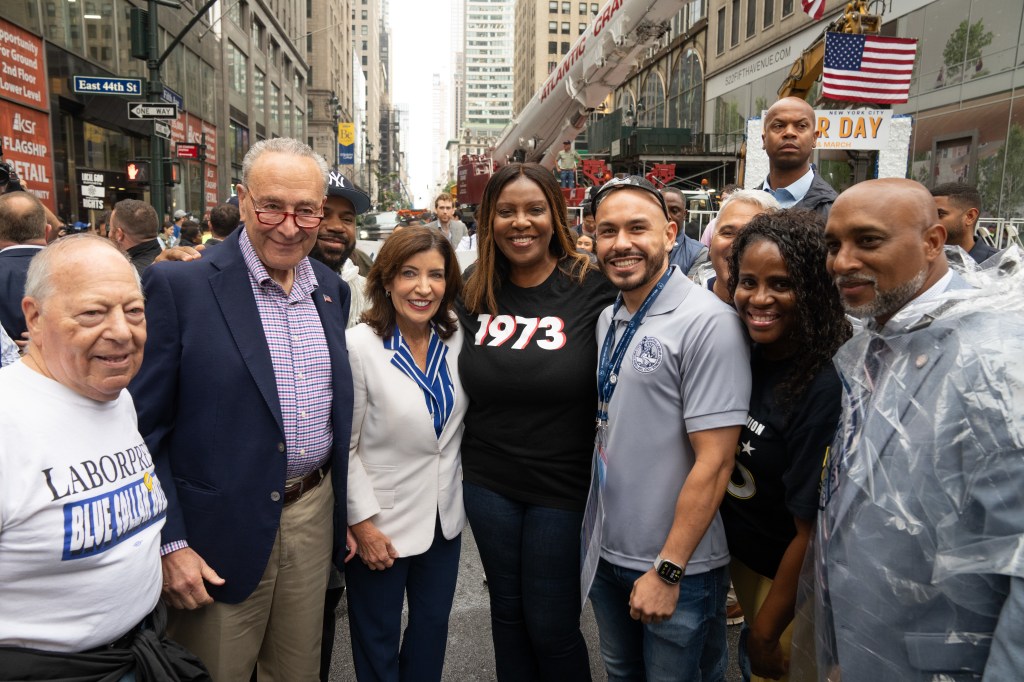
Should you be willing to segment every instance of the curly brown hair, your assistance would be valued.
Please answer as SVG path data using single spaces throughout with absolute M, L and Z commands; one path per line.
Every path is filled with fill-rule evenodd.
M 393 281 L 401 268 L 409 259 L 422 252 L 435 250 L 443 256 L 445 267 L 445 291 L 438 310 L 432 319 L 438 334 L 442 339 L 448 339 L 455 331 L 457 326 L 452 304 L 462 288 L 462 280 L 455 252 L 447 238 L 437 230 L 424 227 L 411 226 L 392 234 L 385 242 L 367 275 L 365 290 L 369 308 L 362 313 L 360 321 L 368 324 L 378 336 L 387 339 L 391 337 L 397 323 L 396 310 L 384 287 Z

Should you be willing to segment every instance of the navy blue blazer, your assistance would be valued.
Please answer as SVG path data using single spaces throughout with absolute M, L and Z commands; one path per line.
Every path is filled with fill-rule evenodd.
M 286 469 L 283 423 L 271 358 L 239 244 L 240 229 L 215 248 L 206 251 L 200 261 L 158 263 L 148 268 L 143 276 L 148 334 L 142 366 L 129 388 L 137 409 L 139 424 L 169 503 L 162 543 L 184 539 L 227 582 L 221 587 L 206 585 L 214 600 L 239 604 L 254 591 L 266 567 L 280 521 Z M 332 364 L 334 437 L 331 457 L 334 494 L 334 559 L 340 568 L 345 547 L 347 468 L 353 401 L 352 379 L 344 337 L 350 297 L 347 285 L 328 267 L 310 260 L 319 285 L 313 296 L 324 330 Z
M 0 321 L 10 337 L 19 341 L 27 329 L 21 306 L 28 268 L 32 258 L 39 252 L 40 248 L 35 246 L 15 246 L 0 252 Z

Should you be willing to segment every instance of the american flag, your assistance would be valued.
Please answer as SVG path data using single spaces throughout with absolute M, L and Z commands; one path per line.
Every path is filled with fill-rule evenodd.
M 828 98 L 846 101 L 895 104 L 907 102 L 915 58 L 917 39 L 835 33 L 829 32 L 826 37 L 822 95 Z
M 812 19 L 817 20 L 821 19 L 823 15 L 825 3 L 825 0 L 801 0 L 803 10 L 806 14 L 810 15 Z

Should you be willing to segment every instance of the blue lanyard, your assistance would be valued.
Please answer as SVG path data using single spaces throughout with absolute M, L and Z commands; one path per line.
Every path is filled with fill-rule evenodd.
M 674 269 L 671 265 L 666 271 L 630 320 L 619 342 L 615 345 L 615 316 L 622 304 L 622 294 L 618 296 L 613 308 L 612 321 L 601 350 L 598 375 L 599 404 L 597 414 L 598 423 L 608 421 L 608 406 L 617 383 L 617 376 L 627 349 L 635 333 L 643 321 L 647 313 L 665 286 Z

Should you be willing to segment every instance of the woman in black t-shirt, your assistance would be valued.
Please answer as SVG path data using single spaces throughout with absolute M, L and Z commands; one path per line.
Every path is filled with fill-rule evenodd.
M 596 403 L 596 319 L 617 293 L 601 273 L 591 267 L 586 255 L 577 253 L 567 222 L 565 200 L 550 171 L 534 163 L 503 166 L 487 183 L 479 211 L 478 243 L 479 257 L 457 310 L 465 336 L 458 369 L 470 401 L 462 447 L 465 506 L 488 581 L 497 676 L 499 680 L 590 680 L 589 655 L 580 629 L 579 568 L 581 523 L 589 486 Z
M 830 358 L 851 333 L 835 288 L 825 269 L 826 251 L 821 218 L 812 212 L 792 209 L 755 217 L 734 241 L 729 261 L 729 287 L 736 308 L 752 340 L 752 392 L 747 424 L 741 434 L 734 471 L 721 510 L 732 556 L 731 577 L 747 623 L 741 643 L 741 666 L 749 661 L 750 673 L 784 680 L 789 666 L 789 627 L 793 618 L 799 574 L 817 511 L 818 490 L 823 460 L 834 435 L 840 413 L 841 387 Z

